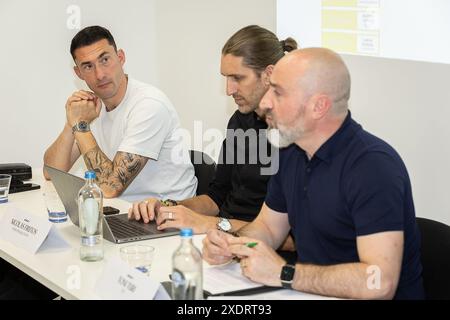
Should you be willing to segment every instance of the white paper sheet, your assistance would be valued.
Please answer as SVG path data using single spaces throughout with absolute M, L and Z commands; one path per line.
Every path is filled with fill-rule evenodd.
M 235 262 L 232 262 L 227 264 L 219 266 L 213 266 L 205 267 L 203 271 L 204 273 L 203 278 L 203 289 L 214 295 L 224 293 L 262 287 L 263 285 L 259 283 L 254 282 L 250 280 L 242 274 L 240 264 Z

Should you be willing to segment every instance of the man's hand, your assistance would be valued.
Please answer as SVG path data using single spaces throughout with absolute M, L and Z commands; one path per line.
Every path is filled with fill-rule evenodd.
M 281 286 L 280 276 L 282 268 L 286 263 L 284 259 L 277 254 L 273 249 L 261 241 L 245 237 L 240 237 L 238 238 L 232 238 L 228 240 L 229 245 L 228 249 L 231 254 L 241 257 L 240 261 L 241 265 L 242 273 L 251 280 L 269 286 Z M 245 244 L 252 243 L 258 243 L 251 248 Z
M 66 110 L 67 122 L 71 128 L 79 121 L 83 120 L 90 123 L 99 116 L 101 108 L 101 101 L 94 93 L 86 91 L 81 90 L 73 93 L 71 97 L 68 98 L 66 105 Z
M 156 222 L 158 226 L 158 230 L 163 230 L 169 228 L 175 228 L 179 229 L 186 228 L 192 228 L 195 234 L 199 234 L 206 233 L 208 230 L 216 228 L 217 218 L 213 217 L 206 216 L 195 212 L 189 209 L 182 205 L 166 207 L 168 206 L 160 207 L 158 214 L 156 216 Z
M 221 231 L 214 229 L 212 229 L 207 232 L 207 236 L 203 240 L 203 247 L 202 251 L 203 257 L 205 261 L 212 265 L 217 265 L 226 263 L 232 260 L 233 256 L 229 249 L 229 243 L 234 237 L 231 235 Z
M 158 199 L 154 198 L 149 198 L 143 201 L 133 203 L 133 205 L 128 211 L 128 219 L 134 219 L 139 221 L 142 217 L 144 223 L 148 223 L 153 220 L 154 220 L 159 211 L 160 207 L 161 207 L 161 203 Z

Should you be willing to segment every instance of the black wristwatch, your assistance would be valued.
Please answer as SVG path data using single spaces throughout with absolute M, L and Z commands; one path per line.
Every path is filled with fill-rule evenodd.
M 88 122 L 83 120 L 78 122 L 72 127 L 72 133 L 74 134 L 76 132 L 89 132 L 90 130 L 90 126 Z
M 287 264 L 282 267 L 282 268 L 280 276 L 280 279 L 283 287 L 288 289 L 292 289 L 292 285 L 295 272 L 295 265 Z

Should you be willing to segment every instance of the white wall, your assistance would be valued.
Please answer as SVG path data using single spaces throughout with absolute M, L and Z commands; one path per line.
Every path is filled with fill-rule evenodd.
M 81 27 L 94 24 L 104 25 L 113 33 L 118 46 L 124 49 L 127 57 L 125 69 L 131 76 L 159 87 L 167 94 L 178 110 L 183 127 L 192 131 L 194 120 L 203 121 L 203 129 L 216 128 L 223 132 L 230 116 L 235 110 L 232 100 L 225 95 L 225 84 L 220 73 L 220 52 L 225 41 L 242 26 L 255 23 L 271 29 L 275 29 L 275 0 L 227 0 L 131 0 L 126 2 L 103 0 L 90 1 L 86 0 L 0 0 L 0 38 L 2 42 L 0 53 L 0 121 L 7 138 L 1 138 L 0 163 L 13 162 L 24 162 L 36 167 L 41 167 L 43 154 L 48 145 L 55 139 L 63 127 L 65 119 L 64 106 L 68 96 L 83 85 L 72 72 L 73 62 L 69 53 L 70 41 L 77 30 L 69 30 L 65 24 L 69 16 L 66 11 L 70 5 L 78 5 L 81 10 Z M 201 149 L 201 144 L 194 147 Z
M 157 62 L 155 49 L 155 17 L 154 0 L 132 0 L 133 6 L 128 2 L 100 0 L 95 1 L 45 0 L 34 1 L 30 0 L 0 0 L 0 38 L 2 42 L 0 53 L 0 114 L 1 128 L 4 135 L 1 139 L 0 163 L 13 162 L 24 162 L 36 167 L 42 167 L 42 158 L 45 150 L 63 128 L 65 121 L 65 104 L 69 95 L 78 88 L 82 88 L 82 84 L 73 73 L 73 62 L 69 53 L 70 41 L 78 30 L 69 30 L 65 24 L 69 15 L 65 12 L 70 5 L 75 4 L 81 8 L 81 25 L 101 24 L 111 29 L 119 46 L 125 49 L 127 56 L 126 70 L 135 77 L 148 82 L 156 83 L 158 78 L 155 71 Z
M 408 169 L 412 183 L 417 216 L 423 216 L 450 224 L 450 127 L 449 123 L 450 115 L 450 65 L 357 56 L 344 56 L 352 76 L 352 94 L 350 105 L 354 118 L 363 125 L 365 129 L 382 138 L 393 146 L 401 155 Z
M 276 20 L 275 16 L 276 0 L 192 0 L 188 1 L 174 0 L 162 0 L 156 2 L 156 24 L 158 29 L 157 38 L 157 49 L 159 73 L 160 80 L 159 85 L 168 95 L 179 111 L 183 127 L 193 132 L 194 121 L 203 121 L 203 130 L 210 128 L 218 128 L 223 136 L 229 117 L 237 110 L 233 100 L 225 95 L 225 80 L 220 74 L 220 67 L 221 49 L 230 36 L 246 25 L 257 24 L 275 31 Z M 198 150 L 204 149 L 212 144 L 206 140 L 196 139 L 196 143 L 191 146 Z M 215 151 L 220 149 L 221 140 L 217 140 Z M 214 158 L 218 158 L 218 153 L 208 152 Z

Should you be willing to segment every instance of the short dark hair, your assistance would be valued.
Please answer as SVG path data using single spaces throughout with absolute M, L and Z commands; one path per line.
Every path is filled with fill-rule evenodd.
M 74 53 L 76 49 L 86 46 L 90 45 L 101 40 L 106 39 L 110 45 L 114 47 L 115 51 L 117 51 L 117 47 L 114 39 L 110 31 L 103 27 L 99 26 L 90 26 L 81 30 L 76 34 L 72 40 L 70 48 L 70 53 L 75 61 L 75 57 Z
M 231 54 L 238 57 L 243 57 L 244 64 L 254 70 L 259 74 L 269 65 L 275 65 L 285 54 L 287 52 L 297 49 L 297 42 L 292 38 L 280 41 L 274 33 L 266 29 L 256 25 L 250 25 L 238 31 L 227 41 L 222 50 L 222 55 Z

